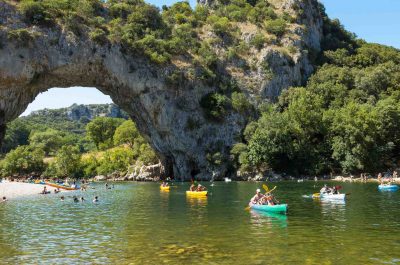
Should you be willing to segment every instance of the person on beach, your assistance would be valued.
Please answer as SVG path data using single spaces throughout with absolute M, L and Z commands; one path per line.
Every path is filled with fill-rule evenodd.
M 6 197 L 4 196 L 3 195 L 2 202 L 7 202 L 8 201 Z
M 93 203 L 97 203 L 99 200 L 98 201 L 98 196 L 95 196 L 93 200 Z
M 382 184 L 382 173 L 379 173 L 377 178 L 379 183 Z

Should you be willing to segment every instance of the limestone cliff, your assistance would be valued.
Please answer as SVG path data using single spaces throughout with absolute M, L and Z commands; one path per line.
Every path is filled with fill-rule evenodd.
M 242 113 L 229 108 L 222 119 L 210 121 L 200 103 L 205 96 L 220 89 L 221 85 L 214 82 L 208 82 L 196 75 L 201 69 L 196 62 L 196 55 L 190 53 L 175 55 L 169 60 L 161 64 L 154 64 L 144 52 L 127 52 L 124 46 L 116 41 L 99 41 L 89 36 L 90 27 L 84 27 L 79 34 L 62 24 L 46 25 L 29 23 L 21 12 L 17 1 L 0 1 L 0 130 L 3 135 L 5 124 L 19 116 L 34 99 L 37 94 L 53 87 L 63 87 L 80 86 L 95 87 L 112 98 L 115 103 L 127 112 L 137 125 L 141 132 L 160 156 L 166 173 L 182 179 L 221 177 L 226 174 L 228 167 L 227 159 L 231 147 L 241 136 L 242 131 L 246 124 L 248 113 Z M 322 22 L 317 0 L 268 0 L 278 16 L 290 16 L 291 20 L 284 34 L 277 38 L 251 22 L 231 22 L 231 26 L 242 43 L 247 44 L 252 43 L 256 35 L 263 35 L 268 41 L 263 45 L 256 47 L 249 45 L 244 54 L 227 59 L 227 36 L 220 37 L 206 22 L 196 28 L 196 40 L 208 43 L 208 48 L 219 57 L 215 70 L 216 76 L 229 81 L 234 81 L 238 88 L 254 106 L 269 100 L 275 100 L 283 89 L 303 83 L 314 70 L 309 58 L 310 52 L 320 50 Z M 100 11 L 103 20 L 108 21 L 109 11 L 105 4 Z

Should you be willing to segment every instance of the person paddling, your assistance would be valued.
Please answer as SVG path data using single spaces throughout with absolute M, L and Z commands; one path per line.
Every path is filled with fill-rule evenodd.
M 198 184 L 197 187 L 197 191 L 201 192 L 199 191 L 205 191 L 206 189 L 206 187 L 202 186 L 204 185 Z
M 253 204 L 259 204 L 263 198 L 265 196 L 262 194 L 260 189 L 258 189 L 257 188 L 256 193 L 251 199 L 250 202 Z
M 323 194 L 328 194 L 332 191 L 331 190 L 327 185 L 328 184 L 324 184 L 324 186 L 325 187 L 321 188 L 320 193 Z

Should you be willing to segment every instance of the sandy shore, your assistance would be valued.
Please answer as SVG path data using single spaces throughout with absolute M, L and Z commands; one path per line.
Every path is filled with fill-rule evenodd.
M 45 185 L 32 184 L 28 183 L 14 182 L 1 182 L 0 185 L 0 198 L 1 198 L 6 195 L 7 199 L 10 199 L 22 196 L 39 194 L 43 190 L 44 186 L 46 186 L 48 191 L 54 192 L 55 188 Z M 62 193 L 68 192 L 63 190 Z

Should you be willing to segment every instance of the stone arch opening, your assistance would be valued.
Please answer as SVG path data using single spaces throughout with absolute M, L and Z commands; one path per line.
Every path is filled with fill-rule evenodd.
M 165 175 L 170 176 L 183 180 L 188 180 L 198 177 L 204 179 L 211 178 L 209 163 L 206 158 L 207 150 L 217 142 L 223 142 L 225 147 L 230 147 L 242 128 L 236 124 L 235 119 L 222 123 L 210 123 L 205 119 L 198 100 L 205 94 L 210 92 L 209 88 L 199 85 L 195 91 L 184 85 L 180 86 L 171 86 L 165 79 L 172 70 L 169 66 L 157 66 L 150 64 L 146 58 L 129 56 L 123 53 L 119 46 L 105 47 L 100 47 L 95 44 L 88 45 L 87 41 L 77 39 L 63 33 L 58 32 L 58 45 L 49 44 L 53 41 L 46 36 L 39 38 L 28 46 L 21 46 L 11 41 L 3 42 L 0 51 L 0 137 L 4 137 L 7 123 L 18 117 L 36 97 L 40 93 L 54 87 L 64 88 L 77 86 L 88 87 L 95 87 L 103 93 L 110 96 L 114 103 L 127 112 L 145 138 L 158 155 L 163 165 Z M 197 126 L 188 126 L 194 119 Z M 224 170 L 221 165 L 221 176 Z

